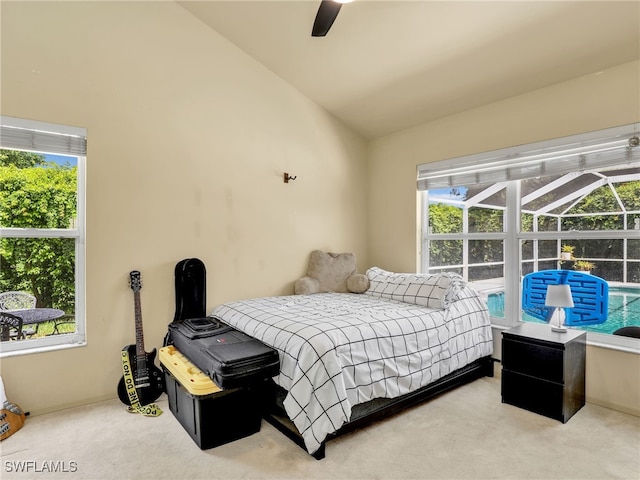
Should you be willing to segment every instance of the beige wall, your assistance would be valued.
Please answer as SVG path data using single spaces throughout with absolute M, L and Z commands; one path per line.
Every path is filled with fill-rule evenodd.
M 637 61 L 459 114 L 375 140 L 369 146 L 369 192 L 382 192 L 378 195 L 370 194 L 369 240 L 369 262 L 394 271 L 412 271 L 419 267 L 417 217 L 418 213 L 415 190 L 416 168 L 418 164 L 596 130 L 640 121 L 640 66 Z M 588 348 L 587 395 L 588 400 L 640 414 L 640 378 L 638 366 L 639 355 L 598 348 Z M 601 366 L 607 364 L 604 373 Z
M 133 295 L 127 284 L 129 270 L 142 271 L 142 311 L 146 349 L 159 346 L 174 313 L 174 268 L 177 261 L 190 257 L 201 257 L 208 269 L 208 309 L 223 301 L 254 296 L 292 293 L 293 281 L 305 272 L 310 250 L 354 251 L 362 268 L 367 264 L 365 142 L 298 92 L 172 2 L 2 2 L 2 114 L 88 128 L 87 271 L 87 347 L 3 359 L 1 372 L 10 399 L 35 413 L 113 396 L 120 376 L 119 349 L 134 341 Z M 294 183 L 283 183 L 283 172 L 298 176 Z

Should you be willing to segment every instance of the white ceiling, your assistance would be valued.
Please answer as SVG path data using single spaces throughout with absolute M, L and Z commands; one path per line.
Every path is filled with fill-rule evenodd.
M 320 0 L 188 1 L 178 3 L 202 21 L 367 138 L 374 138 L 438 118 L 632 61 L 640 58 L 640 1 L 430 1 L 426 0 L 398 1 L 357 0 L 344 5 L 327 37 L 313 38 L 310 33 Z

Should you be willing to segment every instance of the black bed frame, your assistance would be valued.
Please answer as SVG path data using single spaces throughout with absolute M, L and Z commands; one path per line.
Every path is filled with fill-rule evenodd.
M 315 459 L 320 460 L 324 458 L 326 442 L 340 435 L 365 426 L 398 413 L 407 408 L 425 401 L 464 384 L 485 376 L 493 377 L 493 359 L 488 355 L 418 390 L 393 399 L 386 399 L 382 402 L 375 400 L 369 403 L 377 402 L 372 408 L 367 408 L 367 413 L 355 420 L 347 422 L 338 430 L 328 436 L 317 451 L 312 454 Z M 306 451 L 303 439 L 295 426 L 285 413 L 283 407 L 275 400 L 277 395 L 269 395 L 273 400 L 272 404 L 265 414 L 265 419 L 272 425 Z M 278 389 L 281 388 L 273 384 L 273 388 Z

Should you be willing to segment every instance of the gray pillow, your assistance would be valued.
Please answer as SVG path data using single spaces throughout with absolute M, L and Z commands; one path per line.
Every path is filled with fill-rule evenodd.
M 311 254 L 307 275 L 312 278 L 318 280 L 319 286 L 319 292 L 337 292 L 344 293 L 349 292 L 347 284 L 347 280 L 352 274 L 356 273 L 356 261 L 354 253 L 337 253 L 325 252 L 318 250 L 313 250 Z

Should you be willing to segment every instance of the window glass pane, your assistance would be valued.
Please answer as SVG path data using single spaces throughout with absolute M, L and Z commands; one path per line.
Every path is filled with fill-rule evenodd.
M 591 271 L 591 273 L 603 278 L 609 282 L 624 282 L 623 269 L 623 263 L 620 261 L 604 261 L 600 260 L 594 263 L 594 267 Z
M 503 209 L 492 209 L 488 207 L 471 207 L 469 210 L 469 232 L 474 233 L 503 232 L 504 226 L 503 215 Z
M 75 310 L 75 238 L 1 238 L 0 243 L 0 256 L 2 263 L 0 270 L 0 291 L 24 291 L 35 296 L 37 300 L 36 307 L 56 308 L 64 310 L 66 314 L 74 314 Z
M 555 175 L 553 176 L 537 177 L 526 179 L 521 181 L 521 191 L 522 197 L 527 199 L 524 206 L 530 210 L 535 210 L 548 203 L 548 199 L 543 198 L 548 195 L 548 191 L 552 191 L 556 188 L 552 184 L 562 177 L 561 175 Z
M 473 206 L 481 204 L 490 208 L 493 207 L 506 207 L 506 191 L 505 184 L 501 183 L 494 184 L 492 183 L 485 183 L 483 184 L 469 185 L 464 188 L 466 193 L 465 198 L 469 205 Z
M 503 240 L 469 240 L 469 264 L 501 262 L 503 261 Z
M 556 269 L 558 268 L 557 263 L 556 261 L 550 261 L 546 260 L 548 261 L 540 261 L 538 262 L 539 268 L 537 268 L 541 270 L 552 269 Z
M 487 206 L 490 206 L 506 208 L 506 190 L 503 186 L 501 189 L 494 193 L 493 193 L 486 198 L 481 203 Z M 487 189 L 494 186 L 492 185 L 483 185 L 478 187 L 483 189 L 478 193 L 486 193 Z M 469 189 L 472 194 L 472 189 Z M 470 197 L 471 199 L 474 197 Z
M 462 252 L 463 244 L 463 240 L 433 240 L 429 242 L 429 263 L 430 267 L 434 267 L 450 265 L 461 265 L 463 262 L 463 256 Z
M 7 228 L 74 228 L 77 206 L 77 159 L 73 157 L 47 155 L 9 150 L 0 150 L 0 222 L 0 226 Z
M 538 248 L 538 259 L 558 259 L 559 257 L 558 251 L 559 247 L 559 243 L 555 240 L 537 240 Z
M 538 231 L 544 232 L 545 231 L 558 231 L 559 222 L 559 218 L 554 216 L 546 215 L 539 215 L 536 219 L 537 227 Z M 524 227 L 522 231 L 533 231 L 531 230 L 524 230 Z M 523 214 L 523 218 L 526 216 Z
M 428 229 L 429 233 L 462 233 L 463 227 L 463 207 L 462 202 L 467 189 L 461 189 L 454 188 L 450 189 L 444 189 L 432 190 L 427 193 L 429 201 L 429 210 L 428 214 L 429 218 Z
M 521 241 L 522 259 L 525 260 L 532 260 L 533 258 L 534 246 L 535 242 L 531 240 Z
M 506 189 L 504 185 L 500 183 L 498 184 L 482 184 L 468 187 L 465 199 L 465 205 L 468 209 L 468 231 L 472 233 L 504 232 L 504 213 L 506 205 Z

